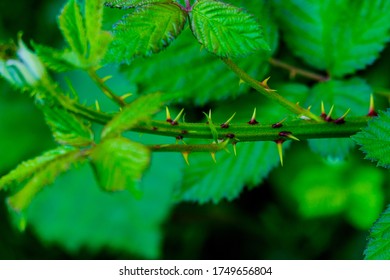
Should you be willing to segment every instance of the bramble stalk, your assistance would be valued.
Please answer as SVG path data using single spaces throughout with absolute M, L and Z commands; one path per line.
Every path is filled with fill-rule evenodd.
M 118 96 L 112 92 L 112 90 L 108 87 L 106 85 L 102 79 L 98 76 L 95 70 L 96 69 L 90 69 L 89 68 L 88 73 L 91 78 L 99 87 L 105 95 L 116 103 L 121 107 L 124 107 L 126 104 L 123 99 Z
M 250 85 L 254 89 L 268 98 L 278 103 L 290 111 L 296 114 L 305 116 L 309 118 L 318 122 L 324 122 L 320 117 L 292 102 L 291 102 L 280 95 L 274 90 L 266 88 L 263 84 L 252 77 L 248 74 L 230 59 L 228 58 L 222 58 L 222 60 L 240 79 Z
M 292 65 L 288 64 L 284 62 L 271 57 L 270 59 L 269 57 L 269 63 L 272 65 L 289 71 L 291 76 L 295 76 L 298 75 L 314 80 L 318 82 L 324 82 L 329 80 L 329 77 L 323 76 L 316 73 L 314 73 L 304 69 L 298 68 Z

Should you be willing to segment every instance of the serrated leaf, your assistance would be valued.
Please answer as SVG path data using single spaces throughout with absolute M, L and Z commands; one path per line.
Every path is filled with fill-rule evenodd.
M 92 163 L 99 184 L 103 190 L 110 191 L 114 191 L 129 190 L 134 196 L 139 197 L 141 196 L 141 191 L 139 188 L 139 182 L 145 169 L 148 167 L 150 159 L 150 151 L 144 146 L 140 144 L 121 137 L 104 140 L 94 148 L 91 155 Z
M 102 138 L 110 137 L 115 136 L 120 134 L 126 130 L 128 130 L 138 124 L 138 123 L 146 121 L 151 118 L 151 116 L 159 111 L 161 107 L 163 102 L 163 98 L 161 93 L 155 93 L 153 94 L 145 95 L 137 98 L 137 99 L 128 105 L 109 122 L 104 128 L 102 132 Z
M 350 0 L 342 1 L 329 0 L 325 1 L 297 0 L 278 0 L 276 6 L 284 33 L 285 40 L 293 52 L 298 56 L 304 59 L 306 63 L 318 69 L 325 70 L 333 76 L 338 77 L 353 73 L 373 63 L 389 38 L 390 20 L 390 1 L 386 0 L 360 1 L 354 1 Z
M 181 32 L 186 22 L 187 17 L 187 13 L 180 8 L 176 3 L 158 3 L 157 4 L 141 6 L 136 8 L 134 12 L 125 16 L 122 20 L 115 25 L 114 30 L 115 39 L 112 43 L 107 57 L 108 61 L 125 62 L 130 63 L 133 58 L 139 56 L 150 56 L 151 54 L 159 52 L 168 46 Z
M 115 252 L 131 254 L 136 258 L 148 258 L 155 259 L 161 257 L 163 241 L 163 233 L 162 225 L 167 218 L 172 207 L 172 195 L 173 189 L 179 186 L 182 176 L 181 168 L 183 163 L 180 153 L 154 153 L 150 168 L 145 173 L 140 184 L 143 194 L 142 199 L 136 199 L 128 192 L 121 192 L 109 193 L 101 191 L 97 184 L 89 165 L 83 165 L 80 169 L 69 172 L 59 177 L 51 188 L 45 188 L 29 207 L 27 219 L 29 224 L 38 238 L 46 244 L 59 246 L 77 257 L 78 252 L 86 250 L 94 252 L 99 252 L 104 249 L 115 250 Z M 166 137 L 157 137 L 143 134 L 142 141 L 154 143 L 164 139 Z
M 320 105 L 323 100 L 327 114 L 334 104 L 334 110 L 332 114 L 332 118 L 335 119 L 341 116 L 349 109 L 351 110 L 348 116 L 363 116 L 367 114 L 369 105 L 370 95 L 372 91 L 369 85 L 363 80 L 359 78 L 354 78 L 342 81 L 340 80 L 333 80 L 315 85 L 307 102 L 308 105 L 313 105 L 313 111 L 320 115 Z M 346 157 L 354 144 L 351 139 L 340 139 L 335 138 L 331 139 L 312 139 L 308 141 L 310 146 L 313 151 L 325 157 L 333 159 L 342 159 Z
M 58 175 L 69 169 L 69 167 L 82 159 L 82 153 L 78 150 L 69 150 L 63 147 L 60 154 L 57 150 L 57 155 L 48 162 L 37 172 L 35 172 L 25 185 L 17 192 L 11 196 L 7 200 L 9 205 L 13 210 L 17 212 L 21 212 L 25 210 L 30 204 L 33 199 L 40 190 L 47 185 L 52 184 Z
M 0 190 L 11 184 L 16 183 L 20 183 L 30 178 L 35 174 L 45 169 L 47 165 L 59 158 L 68 154 L 74 151 L 74 148 L 68 147 L 61 147 L 49 151 L 35 158 L 21 163 L 16 168 L 0 179 Z
M 60 144 L 64 145 L 79 146 L 79 147 L 92 145 L 93 141 L 93 134 L 91 130 L 88 126 L 75 116 L 60 108 L 56 107 L 51 107 L 47 106 L 42 108 L 45 116 L 46 121 L 52 131 L 54 139 Z
M 116 8 L 124 9 L 128 9 L 143 5 L 155 3 L 165 3 L 172 2 L 172 0 L 107 0 L 109 1 L 105 1 L 105 5 L 109 7 Z
M 79 5 L 76 0 L 70 0 L 63 9 L 59 17 L 59 26 L 62 32 L 64 37 L 68 43 L 74 53 L 78 54 L 80 58 L 85 56 L 87 52 L 87 39 L 86 32 L 84 24 Z
M 208 51 L 212 52 L 221 57 L 231 57 L 244 56 L 259 50 L 270 50 L 269 46 L 263 37 L 261 29 L 259 25 L 252 16 L 248 14 L 243 10 L 231 5 L 222 2 L 211 0 L 199 0 L 193 6 L 190 14 L 191 22 L 191 28 L 196 38 Z
M 379 219 L 378 219 L 370 230 L 370 235 L 368 243 L 366 248 L 364 252 L 365 259 L 370 260 L 390 260 L 390 205 L 381 215 Z
M 390 109 L 385 112 L 379 112 L 379 117 L 374 118 L 369 122 L 367 127 L 362 129 L 362 131 L 355 135 L 350 137 L 361 146 L 360 149 L 366 154 L 365 158 L 372 161 L 376 161 L 378 166 L 381 166 L 386 168 L 390 168 Z

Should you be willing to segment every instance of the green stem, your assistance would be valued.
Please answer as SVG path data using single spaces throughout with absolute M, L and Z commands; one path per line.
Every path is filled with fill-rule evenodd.
M 103 80 L 98 76 L 95 70 L 96 69 L 90 69 L 89 68 L 88 73 L 91 78 L 99 87 L 105 95 L 116 103 L 121 107 L 124 107 L 126 104 L 123 99 L 118 96 L 114 93 L 112 91 L 109 87 L 107 87 Z
M 258 81 L 252 77 L 243 70 L 236 64 L 228 58 L 222 58 L 222 60 L 241 80 L 247 83 L 254 89 L 268 98 L 278 103 L 290 111 L 299 115 L 302 115 L 307 117 L 318 122 L 324 122 L 320 117 L 292 102 L 291 102 L 280 95 L 275 91 L 271 89 L 267 88 Z

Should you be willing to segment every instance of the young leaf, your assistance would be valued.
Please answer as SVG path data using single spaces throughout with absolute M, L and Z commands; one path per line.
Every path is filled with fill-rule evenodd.
M 221 57 L 229 57 L 244 56 L 259 50 L 270 50 L 269 46 L 263 37 L 262 32 L 260 27 L 253 17 L 237 7 L 217 1 L 203 0 L 199 0 L 194 4 L 190 14 L 191 22 L 191 28 L 196 38 L 208 51 L 212 52 Z
M 56 107 L 51 107 L 47 106 L 43 108 L 46 121 L 50 127 L 53 133 L 55 140 L 59 143 L 63 145 L 80 146 L 90 146 L 93 142 L 93 134 L 90 128 L 83 123 L 75 116 L 60 108 Z
M 380 217 L 373 226 L 370 231 L 370 235 L 368 243 L 366 248 L 364 252 L 365 258 L 367 260 L 390 260 L 390 205 L 383 213 L 382 213 Z
M 276 6 L 286 42 L 294 53 L 305 60 L 305 62 L 314 67 L 329 72 L 332 76 L 339 77 L 353 73 L 373 63 L 389 38 L 390 18 L 390 0 L 356 1 L 322 1 L 300 0 L 276 0 Z
M 112 8 L 128 9 L 143 5 L 155 3 L 168 3 L 173 1 L 171 0 L 107 0 L 109 1 L 105 1 L 105 5 Z
M 321 113 L 320 107 L 321 102 L 324 102 L 326 113 L 328 114 L 331 107 L 334 105 L 334 109 L 332 113 L 332 119 L 336 119 L 344 114 L 349 108 L 351 110 L 348 116 L 363 116 L 367 114 L 369 105 L 370 95 L 372 91 L 369 85 L 363 80 L 359 78 L 354 78 L 342 81 L 338 80 L 334 80 L 318 84 L 314 86 L 310 95 L 307 101 L 307 105 L 315 105 L 313 111 L 320 115 Z M 332 139 L 313 139 L 309 140 L 309 145 L 314 152 L 318 153 L 324 157 L 328 157 L 332 159 L 343 159 L 348 155 L 349 151 L 355 145 L 351 139 L 340 139 L 334 138 Z
M 390 168 L 390 109 L 385 112 L 379 112 L 379 117 L 373 119 L 369 122 L 367 127 L 362 129 L 362 131 L 355 135 L 350 137 L 361 146 L 360 149 L 366 154 L 365 158 L 373 161 L 377 161 L 377 165 L 387 168 Z
M 133 58 L 139 56 L 150 56 L 151 54 L 159 52 L 169 45 L 181 32 L 186 22 L 187 13 L 180 8 L 176 3 L 159 3 L 137 7 L 134 12 L 125 16 L 114 28 L 114 33 L 115 37 L 107 57 L 108 61 L 114 61 L 118 62 L 125 61 L 129 64 Z
M 50 184 L 54 182 L 58 175 L 69 169 L 70 166 L 75 163 L 80 161 L 82 158 L 82 153 L 78 150 L 69 150 L 65 148 L 62 148 L 62 151 L 55 156 L 51 161 L 44 165 L 44 167 L 37 172 L 33 174 L 31 179 L 29 179 L 25 186 L 15 194 L 8 198 L 8 203 L 14 211 L 21 212 L 25 210 L 30 204 L 32 200 L 39 191 L 45 186 Z
M 92 163 L 97 179 L 101 188 L 107 191 L 114 191 L 129 190 L 135 197 L 140 197 L 141 191 L 138 184 L 144 171 L 148 167 L 150 158 L 150 151 L 145 146 L 131 141 L 125 138 L 118 137 L 105 140 L 94 148 L 91 155 Z
M 43 170 L 52 162 L 59 158 L 65 157 L 76 150 L 74 148 L 66 147 L 60 147 L 49 151 L 33 159 L 23 162 L 19 165 L 13 170 L 9 173 L 0 179 L 0 190 L 13 183 L 20 183 L 30 178 L 35 174 Z
M 128 105 L 109 122 L 104 128 L 102 132 L 102 138 L 110 137 L 118 135 L 127 130 L 133 127 L 139 123 L 148 120 L 151 116 L 159 111 L 163 102 L 163 98 L 161 93 L 155 93 L 153 94 L 145 95 L 137 98 L 136 100 Z
M 85 57 L 87 50 L 87 41 L 86 32 L 84 24 L 79 5 L 76 0 L 70 0 L 63 9 L 59 17 L 59 25 L 64 37 L 73 51 L 81 57 Z

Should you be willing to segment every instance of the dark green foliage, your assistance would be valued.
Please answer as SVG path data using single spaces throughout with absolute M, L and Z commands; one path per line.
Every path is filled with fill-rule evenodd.
M 370 236 L 366 250 L 364 251 L 365 259 L 376 260 L 390 260 L 390 207 L 388 207 L 381 215 L 379 219 L 375 222 L 374 226 L 370 229 Z

